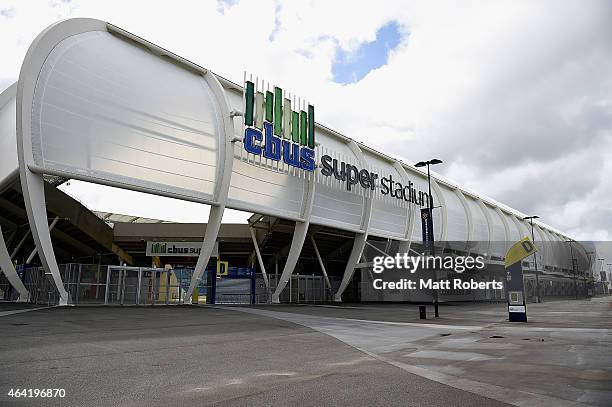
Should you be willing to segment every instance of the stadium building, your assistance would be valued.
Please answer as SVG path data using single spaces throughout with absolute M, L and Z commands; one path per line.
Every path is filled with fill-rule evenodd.
M 94 303 L 148 304 L 189 302 L 205 298 L 206 302 L 423 301 L 431 298 L 431 293 L 372 293 L 369 289 L 373 254 L 423 250 L 421 210 L 430 202 L 427 173 L 315 122 L 315 106 L 285 90 L 248 74 L 239 85 L 111 24 L 93 19 L 71 19 L 51 25 L 34 40 L 23 62 L 18 82 L 0 94 L 0 264 L 5 278 L 2 294 L 7 299 L 65 304 Z M 509 245 L 533 233 L 525 214 L 434 176 L 431 180 L 434 234 L 438 252 L 456 255 L 477 254 L 485 256 L 491 275 L 504 276 L 504 257 Z M 56 187 L 72 179 L 211 205 L 208 224 L 182 224 L 110 213 L 93 212 Z M 540 296 L 570 296 L 586 290 L 586 276 L 595 253 L 554 228 L 536 220 L 532 228 L 539 254 L 525 261 L 528 299 L 536 295 L 533 283 L 537 275 Z M 495 300 L 504 298 L 503 289 L 479 294 L 471 292 L 442 292 L 442 299 Z M 249 224 L 221 224 L 225 208 L 244 211 Z

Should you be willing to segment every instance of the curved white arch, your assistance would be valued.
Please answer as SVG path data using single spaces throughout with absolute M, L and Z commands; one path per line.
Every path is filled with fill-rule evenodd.
M 220 160 L 215 177 L 215 189 L 213 195 L 213 199 L 217 204 L 211 206 L 202 246 L 185 299 L 191 298 L 192 294 L 207 266 L 215 244 L 220 228 L 227 201 L 233 164 L 233 147 L 234 127 L 229 104 L 225 93 L 222 86 L 216 76 L 209 71 L 204 76 L 204 78 L 214 93 L 215 98 L 221 111 L 219 113 L 223 127 L 220 132 L 223 135 L 224 143 L 219 143 L 219 153 L 218 155 Z
M 12 107 L 8 106 L 16 97 L 17 84 L 15 82 L 0 94 L 0 112 L 4 112 L 0 118 L 0 131 L 2 131 L 0 144 L 6 152 L 14 154 L 16 149 L 15 138 L 15 115 L 12 111 Z M 7 278 L 10 284 L 18 291 L 19 295 L 18 302 L 29 302 L 29 293 L 17 273 L 11 260 L 9 252 L 0 226 L 0 268 Z M 0 176 L 0 192 L 14 182 L 18 176 L 18 164 L 9 157 L 0 157 L 0 164 L 4 164 Z
M 510 231 L 508 223 L 503 211 L 498 207 L 496 205 L 494 208 L 495 213 L 499 216 L 502 222 L 504 229 L 505 235 L 504 244 L 502 245 L 503 249 L 503 251 L 501 254 L 501 258 L 505 260 L 506 253 L 510 246 Z
M 18 275 L 16 271 L 10 258 L 6 244 L 2 235 L 2 230 L 0 226 L 0 268 L 7 278 L 9 282 L 19 293 L 18 302 L 28 302 L 30 297 L 29 292 Z
M 107 32 L 111 30 L 118 34 L 123 35 L 147 47 L 153 54 L 170 57 L 190 71 L 203 78 L 211 93 L 211 98 L 215 100 L 212 115 L 218 118 L 217 126 L 219 141 L 217 155 L 219 160 L 214 177 L 215 182 L 212 197 L 207 203 L 212 204 L 208 225 L 194 278 L 188 291 L 192 291 L 199 277 L 204 270 L 214 246 L 226 204 L 233 161 L 233 147 L 231 143 L 234 137 L 233 125 L 226 94 L 217 77 L 212 73 L 139 38 L 101 21 L 90 19 L 73 19 L 54 24 L 40 34 L 30 48 L 22 66 L 17 92 L 17 132 L 20 176 L 26 209 L 29 221 L 40 258 L 45 268 L 51 275 L 60 295 L 60 305 L 67 305 L 69 295 L 64 288 L 52 247 L 47 220 L 42 175 L 43 169 L 35 165 L 31 135 L 37 118 L 33 116 L 34 94 L 38 76 L 47 57 L 58 44 L 70 37 L 94 31 Z M 165 191 L 158 191 L 162 196 Z M 139 187 L 132 186 L 133 190 Z
M 341 302 L 343 293 L 352 279 L 356 265 L 360 258 L 366 243 L 368 235 L 369 227 L 372 211 L 372 197 L 363 196 L 364 204 L 362 213 L 361 228 L 362 231 L 356 233 L 353 245 L 343 276 L 340 286 L 334 296 L 334 302 Z M 360 147 L 353 140 L 349 140 L 348 144 L 360 163 L 364 168 L 368 167 L 365 157 Z
M 443 193 L 436 179 L 432 175 L 431 179 L 432 189 L 438 197 L 439 205 L 441 212 L 441 229 L 439 241 L 443 241 L 447 240 L 448 228 L 448 214 L 444 197 Z M 434 228 L 435 231 L 435 225 Z
M 485 255 L 489 258 L 491 257 L 491 245 L 493 233 L 492 230 L 492 221 L 490 215 L 486 206 L 481 198 L 477 198 L 476 201 L 482 212 L 483 212 L 487 227 L 488 231 L 488 242 L 486 252 L 482 254 Z
M 74 19 L 56 23 L 49 27 L 36 37 L 29 49 L 24 59 L 17 86 L 17 119 L 16 123 L 20 178 L 25 205 L 31 230 L 38 252 L 39 257 L 46 271 L 50 273 L 60 297 L 59 305 L 68 305 L 70 296 L 64 287 L 52 245 L 47 218 L 44 184 L 42 174 L 32 172 L 30 167 L 34 165 L 31 142 L 32 122 L 32 108 L 35 88 L 40 70 L 46 58 L 60 41 L 77 34 L 90 31 L 106 31 L 106 24 L 100 21 L 92 19 Z
M 280 296 L 291 276 L 294 270 L 300 255 L 309 228 L 315 193 L 315 178 L 314 174 L 308 174 L 308 179 L 307 188 L 304 196 L 301 216 L 303 220 L 297 221 L 296 222 L 291 245 L 285 265 L 279 281 L 277 281 L 277 286 L 272 296 L 272 303 L 280 303 Z
M 535 221 L 534 223 L 534 243 L 538 249 L 536 253 L 536 257 L 538 258 L 538 268 L 540 273 L 544 270 L 544 266 L 549 263 L 547 263 L 548 259 L 547 260 L 548 255 L 546 242 L 546 238 L 545 238 L 541 228 Z M 539 246 L 537 245 L 540 241 Z
M 464 209 L 466 215 L 467 225 L 467 235 L 466 248 L 468 252 L 469 256 L 471 252 L 471 247 L 468 246 L 469 244 L 473 239 L 474 235 L 474 223 L 471 211 L 467 202 L 467 200 L 463 192 L 459 188 L 455 188 L 454 192 L 455 192 L 458 197 Z

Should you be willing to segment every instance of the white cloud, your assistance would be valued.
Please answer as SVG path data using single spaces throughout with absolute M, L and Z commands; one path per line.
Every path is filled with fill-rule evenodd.
M 59 18 L 85 16 L 107 20 L 235 81 L 241 81 L 243 69 L 265 77 L 316 103 L 319 121 L 351 137 L 410 161 L 439 155 L 446 163 L 439 168 L 444 176 L 527 213 L 538 213 L 543 221 L 582 238 L 612 239 L 612 188 L 608 186 L 612 173 L 612 114 L 612 4 L 602 1 L 401 2 L 388 0 L 372 2 L 336 1 L 225 1 L 128 2 L 115 0 L 100 2 L 2 2 L 0 9 L 12 10 L 9 18 L 0 15 L 0 87 L 15 80 L 28 44 L 47 25 Z M 337 44 L 348 50 L 374 39 L 377 29 L 390 20 L 396 20 L 409 36 L 391 53 L 388 64 L 371 72 L 358 83 L 342 86 L 332 82 L 331 68 Z M 201 216 L 201 208 L 186 208 L 183 212 Z M 96 201 L 111 205 L 99 195 L 92 200 L 95 209 Z

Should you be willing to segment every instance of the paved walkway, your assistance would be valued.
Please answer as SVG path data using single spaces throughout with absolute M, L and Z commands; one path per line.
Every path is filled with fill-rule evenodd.
M 529 324 L 508 323 L 505 319 L 503 305 L 488 307 L 484 304 L 441 306 L 442 318 L 416 322 L 416 307 L 408 305 L 332 306 L 292 306 L 249 308 L 240 308 L 241 311 L 280 319 L 303 325 L 336 338 L 381 360 L 420 376 L 508 403 L 521 406 L 572 405 L 583 403 L 604 406 L 612 405 L 612 311 L 609 296 L 585 301 L 560 301 L 528 305 Z

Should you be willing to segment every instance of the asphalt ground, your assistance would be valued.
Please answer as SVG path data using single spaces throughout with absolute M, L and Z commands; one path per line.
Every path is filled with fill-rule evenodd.
M 441 319 L 419 320 L 416 305 L 273 306 L 237 308 L 219 307 L 84 307 L 54 308 L 2 315 L 5 305 L 0 303 L 0 406 L 147 406 L 168 405 L 191 406 L 213 405 L 234 406 L 313 406 L 330 405 L 365 406 L 475 406 L 522 405 L 571 405 L 575 402 L 612 406 L 610 307 L 608 299 L 589 301 L 566 301 L 529 306 L 530 323 L 519 326 L 506 323 L 503 304 L 441 305 Z M 36 389 L 65 388 L 65 398 L 11 398 L 6 394 L 12 389 Z
M 277 319 L 230 310 L 200 307 L 95 307 L 42 309 L 0 318 L 0 358 L 2 365 L 0 377 L 0 406 L 149 406 L 166 405 L 189 406 L 215 405 L 264 406 L 272 405 L 303 406 L 337 405 L 364 406 L 388 405 L 417 406 L 461 405 L 480 406 L 504 405 L 488 398 L 428 380 L 376 359 L 334 338 L 306 327 Z M 65 398 L 11 398 L 6 395 L 10 389 L 63 388 L 67 392 Z

